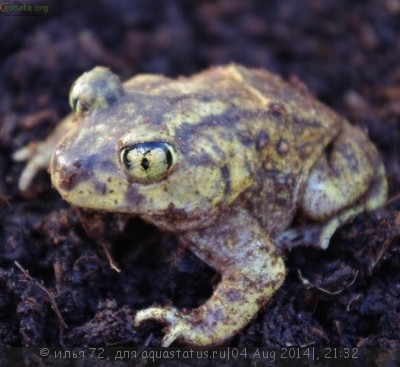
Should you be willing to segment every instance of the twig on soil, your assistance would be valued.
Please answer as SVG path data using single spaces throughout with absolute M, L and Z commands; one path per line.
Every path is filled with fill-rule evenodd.
M 47 296 L 50 302 L 51 306 L 63 328 L 68 328 L 68 326 L 64 320 L 54 298 L 48 289 L 43 286 L 40 282 L 31 276 L 29 275 L 28 271 L 24 269 L 18 261 L 14 261 L 15 264 L 20 270 L 26 278 L 26 279 L 30 281 L 41 291 Z
M 113 259 L 110 253 L 107 245 L 102 242 L 100 242 L 101 245 L 105 253 L 108 260 L 109 264 L 111 268 L 112 269 L 118 272 L 118 273 L 122 271 L 121 270 L 117 265 Z
M 339 294 L 344 291 L 345 288 L 343 288 L 337 291 L 329 291 L 312 283 L 307 279 L 303 277 L 300 270 L 298 268 L 298 275 L 302 284 L 306 285 L 307 286 L 313 287 L 324 293 L 331 295 L 335 295 Z M 352 281 L 345 287 L 347 288 L 351 287 L 354 283 L 358 275 L 358 271 L 357 271 Z

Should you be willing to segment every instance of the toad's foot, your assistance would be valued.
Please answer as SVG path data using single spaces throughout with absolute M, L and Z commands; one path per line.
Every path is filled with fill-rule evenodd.
M 168 347 L 176 340 L 187 345 L 193 345 L 200 346 L 217 344 L 215 337 L 214 331 L 209 319 L 203 320 L 196 310 L 186 313 L 175 308 L 167 308 L 153 307 L 138 312 L 135 318 L 135 327 L 137 327 L 143 322 L 147 320 L 154 320 L 167 325 L 165 329 L 165 335 L 162 341 L 162 347 Z
M 37 143 L 32 143 L 17 150 L 12 156 L 14 161 L 28 161 L 27 165 L 26 165 L 21 174 L 19 182 L 19 189 L 24 192 L 31 184 L 33 179 L 39 171 L 48 167 L 53 150 L 52 147 L 48 150 L 45 142 L 39 142 Z

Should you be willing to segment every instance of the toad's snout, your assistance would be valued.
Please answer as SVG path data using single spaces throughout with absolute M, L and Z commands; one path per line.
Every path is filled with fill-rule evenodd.
M 50 167 L 50 171 L 53 187 L 60 193 L 64 200 L 74 205 L 86 208 L 117 211 L 125 211 L 130 208 L 131 202 L 124 196 L 128 192 L 129 197 L 133 196 L 132 190 L 129 190 L 127 181 L 125 175 L 118 170 L 116 164 L 111 158 L 107 159 L 102 159 L 102 155 L 94 153 L 82 154 L 77 157 L 76 148 L 70 150 L 63 147 L 56 151 L 51 160 Z
M 50 170 L 53 186 L 61 193 L 67 193 L 73 190 L 77 185 L 83 181 L 87 181 L 92 176 L 93 170 L 93 164 L 88 161 L 84 161 L 75 157 L 71 157 L 68 151 L 63 151 L 58 149 L 54 154 L 51 160 L 50 166 Z

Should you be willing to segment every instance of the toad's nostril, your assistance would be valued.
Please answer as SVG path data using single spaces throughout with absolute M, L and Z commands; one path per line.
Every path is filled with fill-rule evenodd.
M 72 159 L 68 153 L 58 150 L 57 150 L 53 156 L 51 162 L 51 166 L 50 170 L 53 184 L 57 190 L 66 192 L 70 191 L 80 182 L 85 179 L 88 174 L 88 170 L 84 170 L 82 161 L 78 159 Z

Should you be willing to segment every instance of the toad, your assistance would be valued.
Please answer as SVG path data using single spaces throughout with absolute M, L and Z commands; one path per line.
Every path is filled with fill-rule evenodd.
M 269 72 L 232 64 L 224 67 L 214 67 L 188 78 L 171 79 L 161 75 L 141 74 L 123 83 L 107 68 L 97 67 L 81 76 L 71 87 L 70 102 L 74 113 L 66 117 L 51 136 L 43 143 L 21 149 L 13 155 L 16 160 L 29 160 L 20 180 L 20 188 L 25 191 L 39 168 L 48 166 L 53 185 L 67 202 L 80 207 L 136 215 L 162 230 L 174 233 L 179 241 L 202 260 L 221 274 L 221 280 L 209 300 L 195 309 L 183 310 L 173 307 L 151 307 L 138 312 L 135 319 L 136 326 L 147 320 L 156 320 L 166 325 L 163 346 L 168 346 L 175 340 L 185 345 L 204 346 L 221 344 L 241 330 L 271 298 L 285 279 L 285 266 L 280 253 L 285 244 L 298 241 L 325 249 L 336 229 L 350 218 L 361 212 L 377 208 L 386 200 L 387 186 L 384 167 L 376 149 L 365 133 L 319 102 L 306 89 L 291 85 Z

